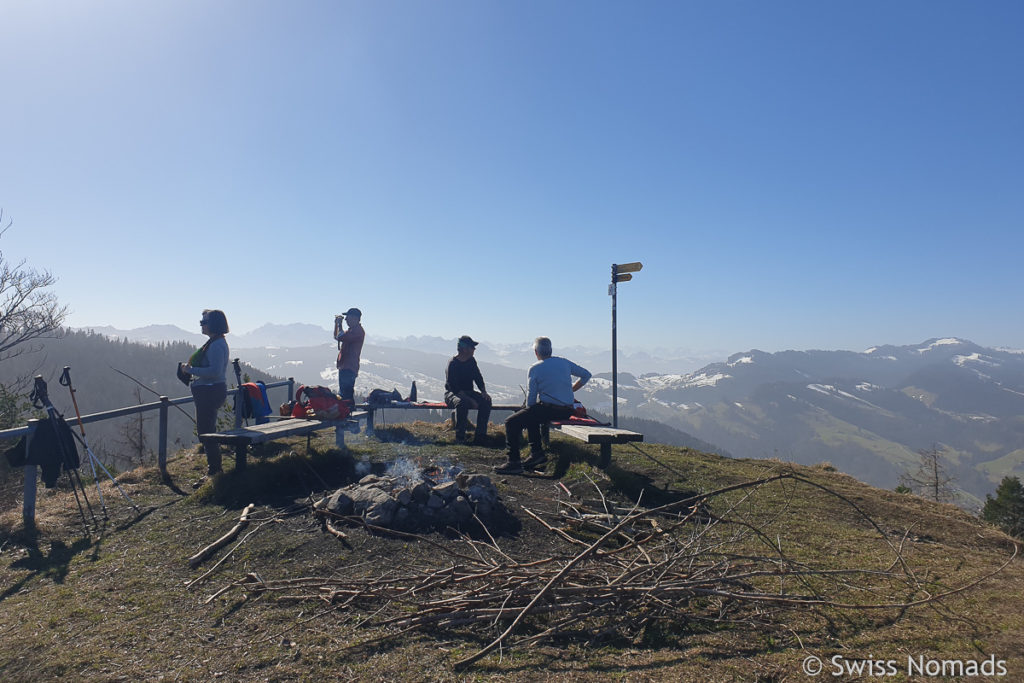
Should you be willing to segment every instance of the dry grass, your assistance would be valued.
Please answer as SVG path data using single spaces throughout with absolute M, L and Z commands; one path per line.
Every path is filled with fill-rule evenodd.
M 20 530 L 20 507 L 0 513 L 0 678 L 6 681 L 44 680 L 70 676 L 74 680 L 475 680 L 665 680 L 764 681 L 805 680 L 800 664 L 807 655 L 906 660 L 907 655 L 981 660 L 992 654 L 1007 661 L 1010 681 L 1024 676 L 1024 618 L 1019 607 L 1024 591 L 1020 560 L 969 591 L 915 609 L 860 612 L 820 609 L 772 612 L 759 629 L 752 615 L 702 628 L 668 623 L 628 636 L 567 640 L 494 652 L 465 671 L 452 666 L 491 641 L 500 627 L 413 633 L 368 645 L 379 633 L 365 627 L 374 607 L 346 609 L 336 604 L 234 590 L 217 593 L 251 573 L 271 582 L 311 576 L 368 579 L 451 564 L 450 551 L 462 551 L 464 541 L 433 534 L 429 543 L 350 530 L 345 543 L 322 531 L 307 504 L 351 477 L 353 459 L 342 457 L 321 439 L 308 456 L 303 441 L 269 446 L 241 477 L 231 473 L 194 491 L 188 486 L 204 469 L 203 457 L 185 453 L 172 461 L 170 486 L 153 467 L 124 474 L 118 480 L 144 511 L 139 516 L 106 481 L 103 493 L 112 516 L 99 532 L 86 537 L 74 501 L 65 490 L 39 496 L 37 533 Z M 892 545 L 905 538 L 903 556 L 930 591 L 964 585 L 1002 565 L 1012 553 L 1011 539 L 955 508 L 876 489 L 824 468 L 796 468 L 792 470 L 821 488 L 795 480 L 764 487 L 745 500 L 723 498 L 718 509 L 729 504 L 794 558 L 826 567 L 885 567 L 893 561 Z M 653 505 L 761 477 L 787 466 L 768 461 L 736 460 L 652 444 L 617 448 L 608 472 L 595 469 L 597 450 L 559 439 L 553 442 L 558 478 L 498 477 L 505 504 L 554 519 L 562 484 L 578 498 Z M 382 441 L 361 441 L 350 450 L 353 458 L 382 462 L 401 455 L 429 461 L 444 457 L 479 472 L 500 460 L 500 450 L 455 446 L 442 426 L 417 423 L 388 428 Z M 519 513 L 524 526 L 516 536 L 497 539 L 502 551 L 519 560 L 572 553 L 571 548 L 526 515 Z M 236 549 L 229 546 L 192 571 L 187 559 L 233 526 L 248 503 L 257 505 Z M 871 517 L 884 533 L 884 539 L 862 513 Z

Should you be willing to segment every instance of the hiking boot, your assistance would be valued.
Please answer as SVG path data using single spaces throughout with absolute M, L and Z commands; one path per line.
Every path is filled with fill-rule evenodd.
M 503 474 L 518 475 L 523 473 L 523 468 L 521 463 L 517 461 L 510 461 L 502 465 L 494 468 L 494 471 L 498 474 Z
M 547 456 L 542 453 L 532 455 L 528 460 L 523 463 L 523 468 L 529 470 L 540 471 L 544 470 L 548 462 Z

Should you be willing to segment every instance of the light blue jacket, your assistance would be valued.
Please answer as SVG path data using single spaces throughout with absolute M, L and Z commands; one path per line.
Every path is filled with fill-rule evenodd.
M 577 377 L 585 384 L 592 376 L 589 371 L 564 358 L 552 356 L 534 363 L 530 368 L 528 374 L 528 388 L 527 405 L 532 406 L 538 402 L 566 406 L 571 406 L 574 401 L 572 377 Z

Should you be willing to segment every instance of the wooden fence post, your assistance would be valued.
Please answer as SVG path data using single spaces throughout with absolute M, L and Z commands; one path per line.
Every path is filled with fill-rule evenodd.
M 24 465 L 24 472 L 23 524 L 26 530 L 31 530 L 35 528 L 35 512 L 37 485 L 37 467 L 33 465 Z M 28 423 L 29 431 L 25 438 L 25 453 L 27 457 L 30 452 L 31 442 L 39 422 L 39 419 L 30 419 Z
M 159 419 L 158 454 L 158 468 L 162 474 L 166 474 L 167 459 L 168 451 L 167 445 L 168 437 L 169 399 L 167 396 L 160 396 Z

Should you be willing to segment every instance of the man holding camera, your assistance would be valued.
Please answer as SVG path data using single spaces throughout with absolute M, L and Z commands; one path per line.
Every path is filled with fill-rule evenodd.
M 338 343 L 339 351 L 337 361 L 339 388 L 339 394 L 343 399 L 354 400 L 354 384 L 358 374 L 361 350 L 365 339 L 365 332 L 361 324 L 361 310 L 353 307 L 344 313 L 335 317 L 334 337 Z M 348 329 L 343 331 L 343 323 L 347 324 Z

